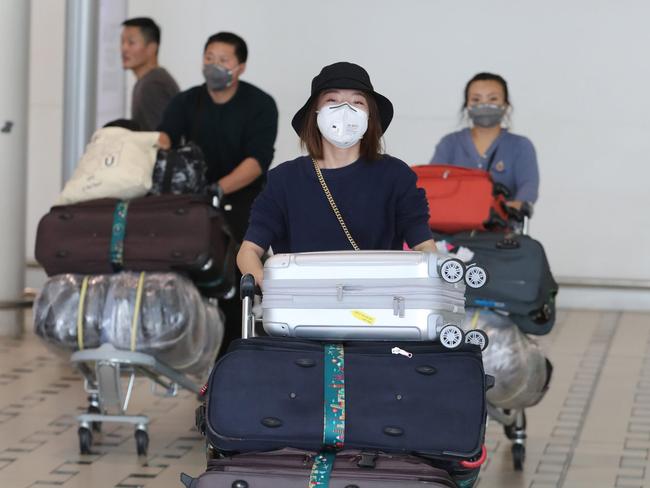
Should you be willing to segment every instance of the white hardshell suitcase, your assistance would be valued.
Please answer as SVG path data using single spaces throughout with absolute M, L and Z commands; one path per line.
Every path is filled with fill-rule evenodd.
M 274 255 L 266 261 L 264 270 L 263 323 L 265 331 L 272 336 L 286 336 L 330 340 L 437 340 L 444 326 L 453 325 L 455 334 L 462 333 L 458 328 L 464 319 L 465 287 L 465 265 L 459 260 L 445 255 L 410 251 L 339 251 Z

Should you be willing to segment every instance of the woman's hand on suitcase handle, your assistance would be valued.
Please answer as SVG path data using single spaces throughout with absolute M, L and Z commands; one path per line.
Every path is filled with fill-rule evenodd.
M 437 253 L 438 251 L 435 241 L 433 239 L 429 239 L 429 240 L 423 242 L 413 247 L 413 250 L 416 251 L 424 252 Z
M 261 292 L 262 288 L 264 269 L 261 259 L 265 251 L 258 245 L 250 241 L 244 241 L 241 246 L 237 256 L 237 264 L 242 274 L 245 275 L 250 274 L 254 279 L 255 283 Z
M 532 215 L 532 206 L 529 202 L 516 200 L 512 200 L 503 203 L 503 209 L 507 214 L 509 218 L 518 222 L 523 222 L 525 217 L 530 218 Z

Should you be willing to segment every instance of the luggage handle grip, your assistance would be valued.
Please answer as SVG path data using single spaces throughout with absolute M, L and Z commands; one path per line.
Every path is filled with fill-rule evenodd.
M 515 208 L 507 205 L 504 200 L 501 204 L 501 209 L 505 212 L 509 219 L 518 222 L 523 222 L 524 216 L 523 212 Z
M 240 299 L 243 300 L 248 297 L 252 299 L 256 293 L 256 287 L 255 280 L 253 275 L 249 273 L 242 276 L 240 283 Z
M 487 451 L 485 445 L 482 445 L 481 452 L 479 458 L 475 460 L 464 460 L 459 462 L 461 466 L 466 469 L 475 469 L 480 467 L 486 461 L 487 457 Z
M 254 336 L 254 331 L 255 319 L 252 312 L 253 300 L 256 293 L 259 289 L 256 285 L 255 280 L 252 274 L 246 274 L 242 276 L 240 283 L 240 297 L 242 301 L 242 338 L 246 339 Z

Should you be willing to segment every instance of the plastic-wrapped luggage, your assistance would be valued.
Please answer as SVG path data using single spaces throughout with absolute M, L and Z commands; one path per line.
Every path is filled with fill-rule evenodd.
M 495 386 L 487 392 L 487 399 L 493 405 L 500 408 L 516 410 L 532 406 L 540 402 L 548 389 L 552 371 L 552 366 L 537 343 L 522 332 L 518 326 L 510 320 L 508 316 L 488 310 L 468 309 L 465 323 L 467 328 L 478 327 L 488 334 L 489 346 L 483 353 L 483 362 L 486 373 L 495 376 Z
M 224 329 L 221 313 L 216 305 L 203 299 L 194 285 L 187 279 L 175 273 L 144 273 L 138 319 L 134 321 L 140 273 L 124 272 L 112 275 L 84 276 L 68 274 L 52 277 L 45 284 L 34 305 L 35 332 L 48 343 L 58 348 L 72 350 L 93 348 L 105 343 L 110 343 L 118 349 L 139 351 L 153 355 L 159 360 L 180 371 L 199 374 L 205 371 L 213 362 L 222 340 Z M 83 316 L 82 322 L 78 323 L 80 308 Z M 83 302 L 81 308 L 79 301 L 83 294 Z

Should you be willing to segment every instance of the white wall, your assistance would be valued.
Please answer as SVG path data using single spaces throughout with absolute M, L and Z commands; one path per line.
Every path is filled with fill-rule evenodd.
M 191 0 L 182 3 L 172 0 L 130 0 L 130 15 L 151 15 L 163 26 L 162 60 L 184 88 L 199 82 L 202 46 L 208 35 L 219 30 L 231 30 L 245 37 L 251 51 L 245 78 L 273 94 L 281 112 L 276 163 L 296 156 L 298 141 L 288 122 L 307 97 L 311 79 L 324 64 L 340 60 L 355 61 L 367 68 L 377 89 L 393 101 L 397 114 L 386 136 L 387 151 L 411 163 L 427 162 L 439 137 L 458 127 L 458 113 L 463 85 L 475 72 L 486 70 L 500 73 L 509 81 L 514 107 L 514 131 L 530 137 L 537 148 L 542 178 L 541 195 L 532 227 L 533 234 L 545 242 L 555 273 L 564 276 L 650 280 L 650 218 L 646 212 L 650 204 L 650 130 L 647 93 L 650 65 L 640 53 L 650 42 L 650 3 L 643 0 L 619 2 L 597 0 L 529 2 L 502 0 L 410 0 L 401 2 L 369 0 L 347 1 L 284 0 L 280 2 Z M 632 259 L 612 259 L 631 247 L 638 249 Z
M 162 26 L 161 62 L 174 75 L 183 89 L 201 82 L 200 65 L 203 45 L 208 35 L 223 29 L 241 34 L 249 44 L 250 55 L 245 78 L 273 95 L 280 109 L 280 131 L 276 147 L 276 163 L 294 157 L 298 152 L 297 138 L 290 127 L 290 119 L 308 96 L 310 80 L 323 65 L 340 60 L 355 61 L 367 68 L 377 89 L 393 101 L 397 114 L 386 136 L 387 151 L 411 163 L 427 162 L 440 136 L 458 128 L 462 87 L 475 72 L 487 70 L 502 74 L 509 81 L 514 107 L 514 131 L 528 136 L 537 148 L 542 179 L 541 194 L 531 232 L 545 244 L 555 275 L 588 278 L 650 280 L 650 218 L 646 212 L 650 204 L 650 131 L 647 81 L 650 77 L 650 65 L 643 54 L 650 41 L 650 3 L 643 0 L 610 1 L 598 0 L 523 2 L 512 0 L 409 0 L 401 2 L 377 0 L 344 1 L 284 0 L 276 3 L 263 0 L 129 0 L 129 16 L 150 15 Z M 60 156 L 59 148 L 51 150 L 51 158 L 30 159 L 30 185 L 51 196 L 52 182 L 39 180 L 44 171 L 49 172 Z M 32 29 L 33 37 L 52 34 L 58 43 L 63 17 L 59 14 L 50 17 L 42 32 Z M 38 5 L 63 4 L 63 0 L 31 0 Z M 43 60 L 32 56 L 32 77 Z M 59 89 L 60 80 L 48 80 L 48 90 Z M 30 212 L 30 225 L 35 225 L 34 215 Z M 42 194 L 33 197 L 42 203 Z

